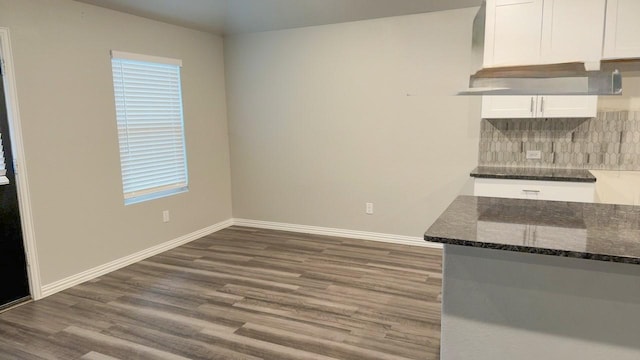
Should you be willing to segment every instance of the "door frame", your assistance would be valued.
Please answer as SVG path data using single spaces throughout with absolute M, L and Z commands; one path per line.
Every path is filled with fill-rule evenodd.
M 24 147 L 18 102 L 17 90 L 15 78 L 15 72 L 12 54 L 9 28 L 0 27 L 0 55 L 4 61 L 3 65 L 5 85 L 5 92 L 8 120 L 13 150 L 13 156 L 20 214 L 23 237 L 31 297 L 35 300 L 42 298 L 40 270 L 38 260 L 31 202 L 28 183 L 27 166 L 24 157 Z

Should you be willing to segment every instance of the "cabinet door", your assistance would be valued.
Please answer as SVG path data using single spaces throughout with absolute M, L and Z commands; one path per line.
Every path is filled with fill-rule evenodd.
M 535 113 L 537 106 L 537 96 L 483 96 L 482 107 L 482 118 L 531 118 L 535 117 Z
M 484 66 L 489 67 L 518 65 L 539 63 L 540 57 L 542 26 L 543 0 L 487 0 L 485 39 Z
M 607 0 L 606 23 L 603 56 L 605 58 L 621 58 L 640 57 L 640 1 L 636 0 Z
M 540 118 L 544 117 L 548 118 L 593 117 L 597 116 L 597 96 L 483 96 L 482 109 L 482 118 Z
M 571 182 L 506 179 L 478 178 L 474 179 L 474 196 L 481 196 L 539 200 L 585 202 L 588 203 L 594 202 L 595 192 L 595 183 Z
M 537 117 L 595 117 L 597 114 L 597 96 L 540 96 L 538 99 L 538 108 Z
M 541 63 L 586 62 L 599 62 L 602 56 L 606 0 L 545 0 L 544 4 L 541 52 Z M 639 4 L 639 0 L 632 0 Z M 639 16 L 635 16 L 636 21 Z

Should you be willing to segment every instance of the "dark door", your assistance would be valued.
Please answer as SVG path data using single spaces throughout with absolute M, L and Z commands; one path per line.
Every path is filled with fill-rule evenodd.
M 6 172 L 9 184 L 0 185 L 0 309 L 11 305 L 21 300 L 26 300 L 30 296 L 29 289 L 25 254 L 21 228 L 21 224 L 11 146 L 3 80 L 0 76 L 0 136 L 4 153 Z

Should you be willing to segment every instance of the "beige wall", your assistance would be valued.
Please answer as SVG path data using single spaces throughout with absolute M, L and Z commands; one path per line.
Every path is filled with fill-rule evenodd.
M 452 96 L 467 86 L 470 66 L 471 26 L 477 8 L 459 10 L 298 29 L 240 35 L 225 39 L 225 51 L 231 149 L 233 204 L 234 217 L 413 236 L 420 236 L 460 191 L 469 191 L 469 173 L 477 164 L 480 115 L 480 99 Z M 375 215 L 365 215 L 365 202 L 374 202 Z
M 22 126 L 42 281 L 44 285 L 231 218 L 229 165 L 222 39 L 213 35 L 174 26 L 67 0 L 0 0 L 0 26 L 10 28 Z M 109 49 L 183 59 L 182 79 L 190 188 L 188 193 L 125 207 L 123 201 Z M 166 209 L 171 211 L 171 222 L 163 224 L 161 212 Z
M 596 170 L 591 170 L 591 172 L 596 178 L 596 197 L 595 201 L 600 203 L 631 205 L 640 205 L 640 171 L 618 171 Z

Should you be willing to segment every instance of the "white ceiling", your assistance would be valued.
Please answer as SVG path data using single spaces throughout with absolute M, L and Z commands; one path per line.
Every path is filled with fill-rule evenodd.
M 274 30 L 386 17 L 479 6 L 483 0 L 75 0 L 82 2 L 182 26 L 198 29 L 219 34 L 230 34 Z

